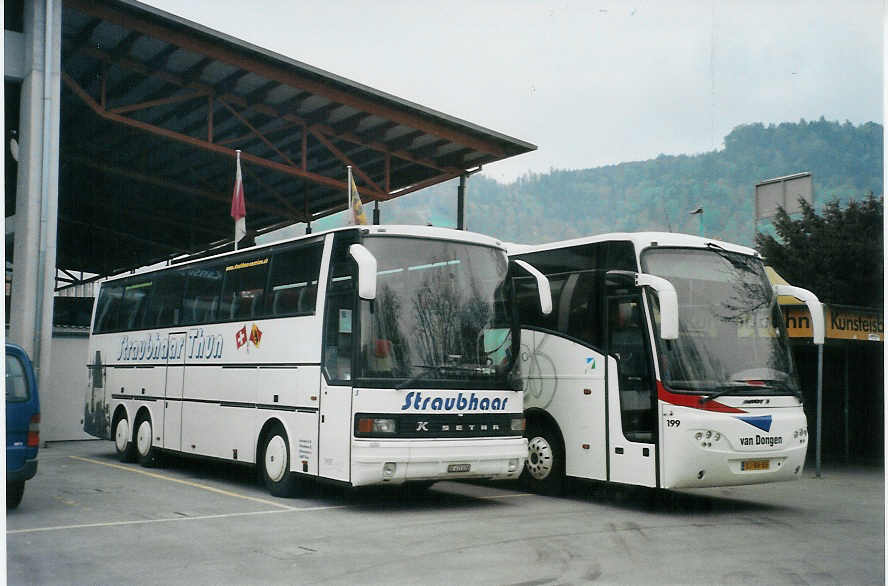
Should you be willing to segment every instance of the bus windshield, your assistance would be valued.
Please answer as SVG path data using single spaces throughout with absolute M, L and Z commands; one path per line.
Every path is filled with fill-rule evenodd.
M 794 372 L 781 313 L 761 261 L 751 256 L 730 252 L 714 245 L 707 249 L 658 248 L 645 251 L 642 255 L 642 267 L 645 272 L 668 279 L 677 290 L 679 309 L 679 339 L 670 341 L 657 339 L 663 382 L 674 391 L 743 394 L 799 394 L 799 386 Z M 650 296 L 655 322 L 659 321 L 656 300 Z
M 507 388 L 514 359 L 512 314 L 506 298 L 508 263 L 505 252 L 490 247 L 464 243 L 403 237 L 371 236 L 362 241 L 378 260 L 376 300 L 361 302 L 360 329 L 359 375 L 369 386 L 457 388 L 468 384 L 482 388 Z

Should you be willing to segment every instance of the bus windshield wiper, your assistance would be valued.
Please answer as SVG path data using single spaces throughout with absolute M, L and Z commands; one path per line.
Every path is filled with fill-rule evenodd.
M 751 389 L 760 390 L 774 390 L 773 386 L 754 384 L 738 381 L 730 385 L 723 385 L 715 388 L 719 389 L 699 400 L 702 405 L 707 402 L 722 396 L 732 394 L 741 391 L 747 391 Z
M 755 271 L 749 266 L 747 262 L 743 260 L 738 253 L 730 253 L 722 247 L 712 242 L 709 242 L 705 244 L 711 250 L 730 263 L 735 268 L 747 272 L 754 273 Z
M 449 371 L 479 376 L 487 376 L 495 374 L 495 369 L 487 367 L 477 366 L 469 366 L 449 364 L 427 365 L 421 365 L 417 364 L 411 367 L 416 368 L 425 369 L 424 370 L 409 378 L 395 387 L 397 391 L 417 381 L 428 377 L 429 373 L 436 374 Z

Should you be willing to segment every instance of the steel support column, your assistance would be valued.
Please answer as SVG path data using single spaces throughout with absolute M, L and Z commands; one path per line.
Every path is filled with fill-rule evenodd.
M 50 361 L 53 305 L 56 271 L 56 242 L 58 199 L 61 24 L 61 2 L 57 0 L 24 2 L 25 71 L 22 86 L 19 128 L 20 150 L 16 197 L 16 230 L 14 238 L 14 262 L 11 297 L 9 340 L 19 343 L 28 351 L 35 363 L 39 377 Z
M 465 196 L 467 175 L 465 174 L 460 175 L 460 180 L 458 188 L 457 213 L 457 230 L 466 230 L 465 217 Z

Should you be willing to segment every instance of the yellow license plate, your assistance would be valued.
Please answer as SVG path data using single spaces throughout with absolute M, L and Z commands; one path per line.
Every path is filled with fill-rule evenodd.
M 753 471 L 768 470 L 769 468 L 770 461 L 765 459 L 766 460 L 749 460 L 741 461 L 741 471 Z

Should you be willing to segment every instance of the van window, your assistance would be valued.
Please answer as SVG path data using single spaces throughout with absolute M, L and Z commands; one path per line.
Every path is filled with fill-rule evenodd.
M 19 358 L 7 353 L 6 358 L 6 402 L 24 402 L 29 400 L 30 396 L 28 381 L 23 364 Z

